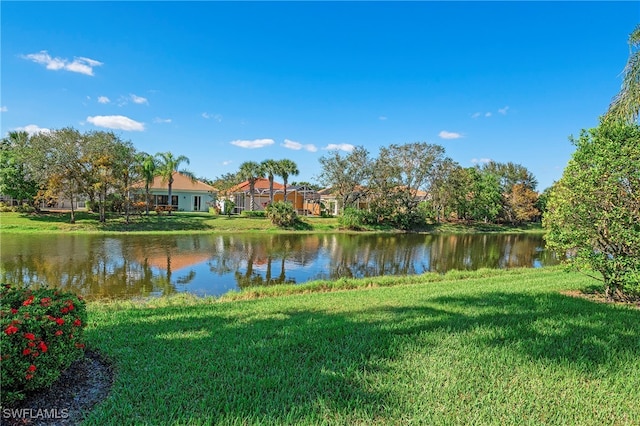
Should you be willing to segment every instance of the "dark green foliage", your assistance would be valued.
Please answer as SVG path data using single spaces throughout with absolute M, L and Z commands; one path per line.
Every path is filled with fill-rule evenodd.
M 561 179 L 552 188 L 543 222 L 548 231 L 547 240 L 550 248 L 567 255 L 569 263 L 579 271 L 595 271 L 601 275 L 607 296 L 614 299 L 640 298 L 640 125 L 605 122 L 598 127 L 587 131 L 583 130 L 579 138 L 573 141 L 577 149 L 565 170 Z
M 241 216 L 251 218 L 264 218 L 267 216 L 265 211 L 262 210 L 258 211 L 243 210 L 241 213 Z
M 271 204 L 267 206 L 266 210 L 266 214 L 273 224 L 280 227 L 289 227 L 293 226 L 297 223 L 299 219 L 295 210 L 291 203 L 282 201 L 278 201 Z
M 48 387 L 59 377 L 60 373 L 69 367 L 71 363 L 82 355 L 84 346 L 83 331 L 87 318 L 85 304 L 80 298 L 70 293 L 63 293 L 48 288 L 33 290 L 26 288 L 21 288 L 5 284 L 0 287 L 0 357 L 1 361 L 0 380 L 2 386 L 1 403 L 3 407 L 14 403 L 23 398 L 26 392 Z

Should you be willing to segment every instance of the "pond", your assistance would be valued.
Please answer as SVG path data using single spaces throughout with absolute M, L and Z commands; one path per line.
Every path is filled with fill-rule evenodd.
M 218 295 L 252 286 L 285 283 L 300 283 L 317 279 L 418 274 L 430 271 L 442 273 L 452 269 L 472 270 L 484 267 L 493 268 L 538 267 L 557 263 L 552 255 L 544 250 L 544 241 L 541 235 L 517 234 L 447 235 L 401 234 L 289 234 L 285 235 L 248 234 L 244 235 L 120 236 L 64 235 L 3 235 L 0 256 L 0 280 L 7 283 L 44 284 L 80 294 L 88 298 L 128 298 L 187 292 L 199 295 Z

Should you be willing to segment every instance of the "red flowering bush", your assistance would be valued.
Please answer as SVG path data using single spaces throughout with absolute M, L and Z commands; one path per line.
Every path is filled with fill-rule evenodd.
M 26 392 L 49 387 L 70 364 L 81 356 L 84 350 L 83 331 L 87 316 L 84 301 L 79 297 L 70 293 L 64 293 L 51 289 L 40 289 L 34 290 L 3 284 L 0 288 L 0 381 L 2 388 L 0 403 L 3 407 L 14 403 L 23 398 Z

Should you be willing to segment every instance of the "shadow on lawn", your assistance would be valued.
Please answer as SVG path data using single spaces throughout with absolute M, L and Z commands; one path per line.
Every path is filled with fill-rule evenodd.
M 289 309 L 252 319 L 253 313 L 226 315 L 226 307 L 214 308 L 216 316 L 211 315 L 212 307 L 203 305 L 186 308 L 159 308 L 134 312 L 126 319 L 99 332 L 116 336 L 134 331 L 145 338 L 128 341 L 114 338 L 107 343 L 112 353 L 130 353 L 129 343 L 140 355 L 117 360 L 120 376 L 114 386 L 112 396 L 92 415 L 109 417 L 116 413 L 125 421 L 160 421 L 172 416 L 197 423 L 331 423 L 337 415 L 339 423 L 380 421 L 385 419 L 385 406 L 394 405 L 393 397 L 371 382 L 371 374 L 387 368 L 387 362 L 405 354 L 406 343 L 416 344 L 418 335 L 431 332 L 469 333 L 473 342 L 483 348 L 508 345 L 533 361 L 543 359 L 576 368 L 585 373 L 607 370 L 615 371 L 620 358 L 640 356 L 640 313 L 555 294 L 541 295 L 513 294 L 496 292 L 478 297 L 444 297 L 426 300 L 431 306 L 387 307 L 373 308 L 350 314 L 334 314 L 321 311 Z M 148 413 L 149 407 L 159 398 L 168 412 Z M 479 327 L 491 328 L 492 333 L 473 333 Z M 434 343 L 420 343 L 425 351 Z M 157 372 L 153 367 L 141 369 L 145 365 L 160 366 Z M 126 404 L 131 412 L 121 411 Z M 390 381 L 396 372 L 388 372 Z M 127 399 L 127 395 L 136 395 L 136 399 Z M 143 415 L 158 415 L 155 419 Z

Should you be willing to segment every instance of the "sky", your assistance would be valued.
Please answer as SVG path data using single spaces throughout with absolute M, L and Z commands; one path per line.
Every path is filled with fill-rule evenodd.
M 237 171 L 242 162 L 289 158 L 297 164 L 301 173 L 290 180 L 316 182 L 321 169 L 318 159 L 337 149 L 346 154 L 356 146 L 363 146 L 375 157 L 382 146 L 418 142 L 442 145 L 447 155 L 465 168 L 491 161 L 521 163 L 536 176 L 540 192 L 558 179 L 575 149 L 568 138 L 594 126 L 620 88 L 623 69 L 629 54 L 628 35 L 640 21 L 640 2 L 144 2 L 18 2 L 0 1 L 1 25 L 0 132 L 3 137 L 11 130 L 43 131 L 71 126 L 82 131 L 109 130 L 148 154 L 167 151 L 190 158 L 188 169 L 198 176 L 211 179 Z

